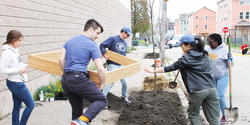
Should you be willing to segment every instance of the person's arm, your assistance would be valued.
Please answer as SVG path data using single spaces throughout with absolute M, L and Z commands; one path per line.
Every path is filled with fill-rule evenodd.
M 11 59 L 9 54 L 5 52 L 2 52 L 0 60 L 0 73 L 13 74 L 21 73 L 21 74 L 27 71 L 26 70 L 25 68 L 16 69 L 14 68 L 9 68 L 10 62 L 11 64 Z
M 60 69 L 63 71 L 64 71 L 65 61 L 66 49 L 64 48 L 63 47 L 59 60 Z
M 102 86 L 103 87 L 104 84 L 105 86 L 105 70 L 103 66 L 103 63 L 101 58 L 96 58 L 95 60 L 94 58 L 94 62 L 96 66 L 98 75 L 101 82 Z M 100 88 L 102 89 L 104 89 L 102 88 Z
M 109 60 L 109 56 L 107 55 L 106 54 L 106 48 L 110 48 L 112 46 L 114 38 L 113 37 L 109 37 L 109 38 L 101 43 L 100 46 L 101 53 L 102 53 L 106 60 Z
M 156 67 L 155 72 L 154 71 L 154 69 L 150 68 L 145 68 L 144 71 L 149 73 L 164 73 L 164 68 L 162 67 L 158 68 L 157 69 Z
M 187 58 L 185 56 L 184 54 L 184 56 L 178 59 L 179 60 L 172 64 L 172 65 L 159 68 L 156 68 L 155 72 L 154 71 L 153 69 L 149 69 L 149 68 L 144 69 L 145 72 L 151 73 L 163 73 L 172 71 L 176 70 L 180 68 L 183 68 L 185 64 L 187 67 L 188 63 Z

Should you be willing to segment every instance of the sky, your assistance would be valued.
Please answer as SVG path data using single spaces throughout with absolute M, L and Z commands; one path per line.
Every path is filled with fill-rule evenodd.
M 168 0 L 167 5 L 167 17 L 171 19 L 172 20 L 177 19 L 179 18 L 179 14 L 184 14 L 194 12 L 205 6 L 210 9 L 216 12 L 217 8 L 216 2 L 219 0 Z M 155 0 L 154 6 L 154 10 L 155 18 L 157 19 L 159 16 L 159 10 L 160 4 L 158 3 L 162 0 Z M 130 0 L 118 0 L 123 4 L 129 9 L 130 9 Z

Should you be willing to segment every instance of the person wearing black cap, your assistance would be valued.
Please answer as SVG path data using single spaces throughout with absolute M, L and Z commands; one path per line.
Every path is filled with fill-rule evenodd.
M 103 55 L 107 61 L 107 70 L 110 71 L 120 68 L 121 68 L 121 65 L 117 63 L 110 60 L 108 55 L 106 55 L 106 48 L 119 54 L 126 56 L 127 50 L 127 42 L 124 40 L 126 39 L 130 36 L 132 35 L 130 28 L 126 27 L 123 27 L 120 32 L 120 35 L 112 36 L 108 38 L 108 39 L 104 41 L 100 44 L 100 48 Z M 121 79 L 120 81 L 122 84 L 122 95 L 121 99 L 128 105 L 131 103 L 129 99 L 128 101 L 127 94 L 127 83 L 125 79 Z M 106 97 L 108 93 L 114 85 L 114 83 L 110 83 L 112 84 L 108 84 L 103 90 L 103 93 Z
M 219 102 L 217 92 L 214 83 L 213 79 L 212 74 L 211 60 L 209 59 L 208 52 L 204 50 L 205 43 L 200 38 L 196 38 L 191 34 L 185 34 L 180 41 L 181 47 L 184 53 L 182 57 L 178 59 L 179 60 L 169 66 L 166 66 L 162 68 L 158 68 L 154 71 L 155 70 L 147 68 L 143 71 L 150 73 L 161 73 L 168 72 L 180 69 L 182 77 L 182 79 L 189 94 L 189 99 L 188 97 L 189 105 L 187 111 L 189 119 L 193 125 L 202 125 L 202 121 L 200 117 L 200 107 L 202 106 L 205 115 L 208 122 L 212 125 L 219 125 Z

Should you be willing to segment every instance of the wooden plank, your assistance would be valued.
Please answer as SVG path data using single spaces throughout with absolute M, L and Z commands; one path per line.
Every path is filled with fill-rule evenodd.
M 106 73 L 105 75 L 106 79 L 106 84 L 109 84 L 117 81 L 123 78 L 125 78 L 139 72 L 140 68 L 140 63 L 133 60 L 124 56 L 111 51 L 107 50 L 107 54 L 108 54 L 111 60 L 120 64 L 124 65 L 122 68 L 115 70 L 107 72 Z M 55 74 L 60 76 L 64 73 L 60 70 L 60 66 L 58 61 L 60 56 L 61 52 L 58 51 L 54 52 L 46 52 L 28 55 L 28 65 L 33 68 L 39 70 L 53 74 Z M 88 71 L 90 78 L 90 80 L 94 82 L 100 87 L 100 80 L 96 71 Z
M 109 83 L 115 82 L 123 78 L 125 78 L 134 74 L 140 71 L 140 64 L 138 61 L 137 63 L 131 64 L 127 66 L 123 66 L 122 68 L 107 72 L 106 75 L 106 84 L 111 84 Z
M 137 62 L 127 57 L 122 55 L 109 50 L 106 50 L 106 54 L 109 56 L 111 61 L 118 63 L 125 66 L 135 63 Z

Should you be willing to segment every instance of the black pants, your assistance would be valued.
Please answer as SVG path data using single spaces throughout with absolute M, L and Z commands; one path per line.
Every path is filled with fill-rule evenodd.
M 62 86 L 65 93 L 68 98 L 70 103 L 72 107 L 72 119 L 75 119 L 82 115 L 86 116 L 89 120 L 93 120 L 100 111 L 105 108 L 108 104 L 108 102 L 106 98 L 96 85 L 96 84 L 89 80 L 89 79 L 86 73 L 82 72 L 75 71 L 71 72 L 67 72 L 63 74 L 62 79 Z M 83 98 L 91 102 L 91 103 L 85 113 L 83 113 Z

